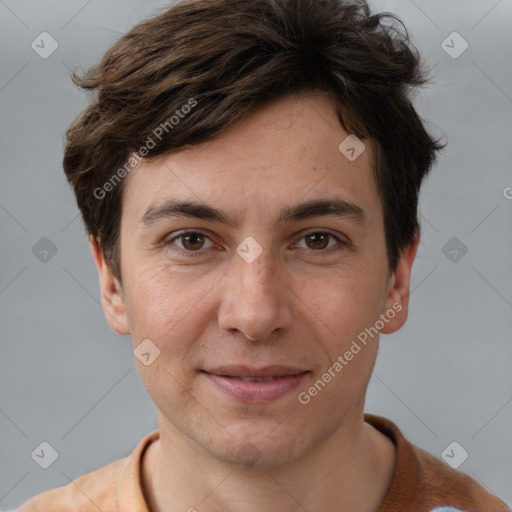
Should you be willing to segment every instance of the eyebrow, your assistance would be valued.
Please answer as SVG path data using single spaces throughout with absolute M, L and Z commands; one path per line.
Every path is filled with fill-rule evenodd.
M 363 227 L 368 226 L 369 222 L 368 216 L 363 209 L 355 204 L 344 199 L 333 198 L 335 199 L 320 199 L 312 200 L 284 208 L 274 226 L 286 222 L 291 222 L 315 217 L 332 215 L 350 220 Z M 158 220 L 181 216 L 206 220 L 216 221 L 235 228 L 239 223 L 238 218 L 228 214 L 214 207 L 201 203 L 190 201 L 168 200 L 160 204 L 152 204 L 138 221 L 142 228 L 148 228 Z

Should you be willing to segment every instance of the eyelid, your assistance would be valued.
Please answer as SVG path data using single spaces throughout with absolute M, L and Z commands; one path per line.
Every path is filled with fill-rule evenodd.
M 341 241 L 344 241 L 348 243 L 348 237 L 347 237 L 341 233 L 325 228 L 308 228 L 308 229 L 302 232 L 302 236 L 301 238 L 308 235 L 317 233 L 328 234 Z

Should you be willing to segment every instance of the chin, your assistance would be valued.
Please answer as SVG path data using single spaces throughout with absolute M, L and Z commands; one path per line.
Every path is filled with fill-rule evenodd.
M 221 461 L 227 464 L 249 469 L 270 469 L 285 466 L 296 459 L 300 456 L 295 446 L 285 445 L 276 446 L 271 443 L 264 444 L 255 440 L 242 440 L 236 443 L 231 443 L 228 451 L 221 449 L 217 451 L 210 450 L 211 455 Z
M 213 457 L 227 464 L 248 468 L 268 469 L 286 465 L 297 459 L 306 451 L 309 444 L 308 440 L 300 437 L 300 432 L 291 432 L 289 427 L 280 432 L 277 423 L 270 426 L 265 423 L 260 425 L 256 420 L 249 429 L 247 426 L 227 429 L 232 435 L 227 434 L 221 439 L 211 439 L 209 446 L 203 446 Z M 268 435 L 274 431 L 272 435 Z

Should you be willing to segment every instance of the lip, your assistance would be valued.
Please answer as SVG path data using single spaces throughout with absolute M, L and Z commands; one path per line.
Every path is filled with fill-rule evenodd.
M 310 372 L 305 370 L 283 366 L 269 366 L 261 368 L 254 368 L 238 365 L 233 366 L 224 366 L 209 370 L 201 370 L 202 374 L 220 390 L 239 401 L 249 404 L 259 404 L 271 402 L 283 397 L 295 389 Z M 250 378 L 274 378 L 271 380 L 259 381 L 243 380 Z
M 242 365 L 224 365 L 209 369 L 202 370 L 213 375 L 232 377 L 253 378 L 260 378 L 281 377 L 297 375 L 306 371 L 305 369 L 283 365 L 271 365 L 259 368 Z

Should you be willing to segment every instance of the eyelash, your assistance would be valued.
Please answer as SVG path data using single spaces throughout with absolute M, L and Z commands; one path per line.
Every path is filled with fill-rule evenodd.
M 211 242 L 210 238 L 200 231 L 194 230 L 190 230 L 182 232 L 163 242 L 162 245 L 169 247 L 173 246 L 173 250 L 177 250 L 182 255 L 189 257 L 199 257 L 204 256 L 208 249 L 194 251 L 192 250 L 188 250 L 177 247 L 174 243 L 177 240 L 191 234 L 199 234 L 203 236 Z M 317 230 L 319 231 L 311 231 L 303 235 L 299 240 L 300 241 L 311 235 L 318 234 L 322 234 L 327 235 L 332 238 L 342 246 L 342 248 L 349 246 L 351 244 L 328 231 Z M 331 247 L 327 249 L 312 250 L 314 249 L 308 250 L 312 253 L 315 253 L 315 256 L 321 256 L 330 254 L 334 247 Z

